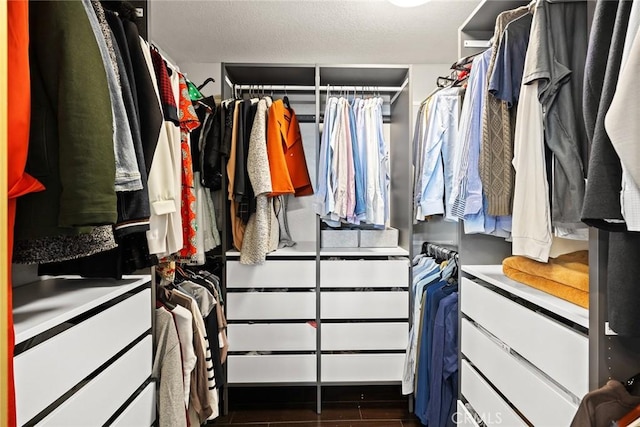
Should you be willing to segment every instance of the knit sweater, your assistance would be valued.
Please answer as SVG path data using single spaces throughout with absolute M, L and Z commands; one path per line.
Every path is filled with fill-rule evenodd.
M 482 120 L 482 139 L 479 168 L 483 188 L 488 204 L 488 214 L 492 216 L 503 216 L 511 214 L 513 193 L 514 171 L 511 163 L 513 159 L 513 147 L 514 127 L 516 108 L 509 109 L 506 103 L 491 94 L 487 95 Z M 492 53 L 487 72 L 487 76 L 491 76 L 494 68 L 501 39 L 507 24 L 528 13 L 528 7 L 519 8 L 501 13 L 496 20 Z

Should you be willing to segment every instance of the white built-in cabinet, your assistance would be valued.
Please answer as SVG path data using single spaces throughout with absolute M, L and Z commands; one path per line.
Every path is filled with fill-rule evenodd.
M 151 276 L 129 276 L 121 280 L 87 279 L 69 276 L 38 279 L 13 289 L 13 313 L 15 332 L 15 355 L 14 360 L 17 425 L 22 426 L 152 426 L 156 420 L 155 397 L 155 383 L 152 378 L 153 342 L 152 335 Z
M 315 385 L 318 389 L 318 413 L 321 409 L 321 386 L 355 384 L 401 384 L 408 333 L 411 223 L 411 128 L 410 66 L 393 65 L 291 65 L 269 64 L 222 64 L 225 97 L 241 93 L 272 94 L 275 99 L 287 95 L 300 123 L 308 169 L 315 189 L 318 155 L 327 95 L 354 94 L 368 96 L 379 93 L 384 99 L 384 132 L 390 148 L 391 189 L 390 194 L 390 226 L 399 230 L 398 246 L 387 248 L 330 248 L 321 246 L 320 221 L 313 208 L 313 197 L 290 198 L 288 208 L 289 228 L 297 246 L 280 249 L 268 255 L 264 265 L 250 266 L 240 264 L 238 251 L 230 250 L 225 253 L 225 276 L 229 347 L 227 378 L 229 386 L 252 385 Z

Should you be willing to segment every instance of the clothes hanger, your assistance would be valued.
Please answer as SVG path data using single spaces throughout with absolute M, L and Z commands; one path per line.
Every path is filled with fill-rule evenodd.
M 640 396 L 640 373 L 639 373 L 627 379 L 624 383 L 623 383 L 627 391 L 631 394 L 636 396 Z
M 203 89 L 208 83 L 215 82 L 215 79 L 211 77 L 208 77 L 201 85 L 197 86 L 197 88 L 199 91 Z
M 286 107 L 286 108 L 290 110 L 291 108 L 290 104 L 286 87 L 286 84 L 284 87 L 285 94 L 283 98 L 283 102 Z

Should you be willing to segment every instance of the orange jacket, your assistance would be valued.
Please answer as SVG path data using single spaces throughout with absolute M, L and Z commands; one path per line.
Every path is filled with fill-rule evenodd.
M 272 192 L 269 196 L 276 196 L 286 194 L 295 194 L 295 197 L 312 195 L 313 191 L 307 167 L 299 125 L 293 109 L 287 109 L 282 100 L 275 100 L 269 110 L 267 129 L 267 151 L 272 183 Z

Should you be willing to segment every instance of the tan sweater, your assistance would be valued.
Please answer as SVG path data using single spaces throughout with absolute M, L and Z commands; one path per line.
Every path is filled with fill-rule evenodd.
M 509 109 L 506 103 L 494 97 L 491 93 L 487 93 L 482 119 L 482 139 L 479 169 L 484 193 L 487 199 L 488 207 L 488 214 L 494 216 L 503 216 L 511 214 L 514 182 L 514 170 L 512 166 L 514 129 L 516 108 Z M 521 7 L 514 10 L 502 12 L 497 18 L 493 40 L 492 54 L 487 72 L 487 79 L 490 77 L 494 68 L 499 46 L 505 29 L 508 23 L 528 13 L 528 7 Z M 488 85 L 486 81 L 484 90 L 488 92 Z

